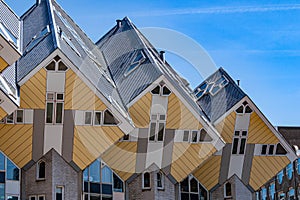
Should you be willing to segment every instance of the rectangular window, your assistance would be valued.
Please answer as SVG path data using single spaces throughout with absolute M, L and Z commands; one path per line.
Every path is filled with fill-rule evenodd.
M 38 200 L 36 198 L 38 197 L 34 196 L 29 196 L 29 200 Z
M 14 122 L 14 113 L 12 113 L 6 117 L 6 123 L 9 124 L 13 124 Z
M 243 155 L 245 152 L 247 137 L 247 131 L 243 130 L 239 131 L 235 131 L 234 134 L 233 142 L 232 147 L 232 154 L 237 155 Z
M 64 94 L 60 93 L 47 93 L 46 113 L 46 123 L 62 124 L 63 122 L 64 101 Z
M 184 131 L 183 138 L 184 143 L 185 142 L 189 142 L 189 131 Z
M 94 120 L 94 125 L 101 125 L 101 112 L 99 111 L 95 111 Z
M 197 143 L 198 139 L 198 131 L 192 131 L 191 134 L 192 135 L 191 138 L 192 136 L 191 141 L 193 143 Z
M 16 113 L 16 123 L 23 123 L 24 115 L 24 111 L 22 110 L 17 110 Z
M 18 196 L 14 196 L 8 195 L 7 198 L 7 200 L 18 200 L 20 198 Z
M 90 111 L 86 111 L 85 113 L 84 124 L 87 125 L 92 125 L 92 112 Z
M 39 195 L 38 198 L 38 200 L 45 200 L 45 195 Z
M 165 115 L 162 115 L 158 114 L 156 115 L 151 115 L 151 121 L 149 129 L 149 141 L 153 141 L 158 142 L 156 141 L 162 142 L 164 140 L 165 130 Z
M 271 144 L 269 145 L 262 145 L 261 148 L 261 155 L 274 155 L 275 149 L 275 145 Z
M 56 189 L 56 200 L 63 200 L 64 199 L 63 196 L 63 190 L 64 190 L 63 186 L 57 186 Z

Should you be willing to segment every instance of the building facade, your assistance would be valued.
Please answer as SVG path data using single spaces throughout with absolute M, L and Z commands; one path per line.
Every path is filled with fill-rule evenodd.
M 16 16 L 10 8 L 1 0 L 0 8 L 1 15 L 0 28 L 5 27 L 6 35 L 2 28 L 0 53 L 1 73 L 0 80 L 4 81 L 0 88 L 4 98 L 1 104 L 0 143 L 0 199 L 7 200 L 74 200 L 173 199 L 183 200 L 234 199 L 257 199 L 257 191 L 270 179 L 297 157 L 291 146 L 228 74 L 221 67 L 193 90 L 189 87 L 186 80 L 179 76 L 164 58 L 164 52 L 158 52 L 132 22 L 126 16 L 94 44 L 80 28 L 54 0 L 39 0 L 20 17 Z M 6 42 L 10 44 L 11 34 L 17 40 L 16 44 L 5 47 Z M 5 57 L 9 52 L 11 61 Z

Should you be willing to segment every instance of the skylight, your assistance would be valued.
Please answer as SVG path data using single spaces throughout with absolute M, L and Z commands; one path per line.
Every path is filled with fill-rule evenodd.
M 199 99 L 204 95 L 204 94 L 209 93 L 212 95 L 216 95 L 221 89 L 227 85 L 229 81 L 223 76 L 222 76 L 214 82 L 207 83 L 207 82 L 202 83 L 197 89 L 196 88 L 195 94 L 198 100 Z
M 0 23 L 0 33 L 10 42 L 17 47 L 17 38 L 6 28 L 4 24 Z
M 136 69 L 139 66 L 144 62 L 146 58 L 145 57 L 144 52 L 143 54 L 142 50 L 138 50 L 135 56 L 135 57 L 131 63 L 131 64 L 128 68 L 125 74 L 125 76 L 126 76 Z
M 31 41 L 27 44 L 26 48 L 26 52 L 29 52 L 31 50 L 41 41 L 50 33 L 50 28 L 48 24 L 47 26 L 34 36 Z
M 61 32 L 61 37 L 71 48 L 78 56 L 82 56 L 81 55 L 73 43 L 67 36 L 64 32 Z

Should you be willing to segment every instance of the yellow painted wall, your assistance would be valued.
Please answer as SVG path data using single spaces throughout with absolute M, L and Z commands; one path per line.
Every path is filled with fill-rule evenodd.
M 236 118 L 236 114 L 234 110 L 232 113 L 231 113 L 227 116 L 221 121 L 217 124 L 216 123 L 215 127 L 217 130 L 219 132 L 226 143 L 232 143 L 232 139 L 234 134 L 235 124 Z
M 247 143 L 262 144 L 275 144 L 279 142 L 278 138 L 277 138 L 265 123 L 257 114 L 258 113 L 253 112 L 251 115 L 249 128 L 248 133 L 248 139 Z
M 0 120 L 2 120 L 7 114 L 5 110 L 1 107 L 0 108 Z
M 46 70 L 43 68 L 40 70 L 24 84 L 21 86 L 20 95 L 20 108 L 37 109 L 45 109 L 46 91 Z
M 135 173 L 136 159 L 137 146 L 137 142 L 121 142 L 114 145 L 106 152 L 104 154 L 102 157 L 103 161 L 107 164 L 125 181 L 134 173 Z
M 211 156 L 211 157 L 207 159 L 203 165 L 192 174 L 201 182 L 201 183 L 206 189 L 210 190 L 217 184 L 218 184 L 220 172 L 221 162 L 221 156 Z
M 133 105 L 129 108 L 129 112 L 132 119 L 136 127 L 141 128 L 146 128 L 149 126 L 150 120 L 150 113 L 151 109 L 152 97 L 151 93 L 148 93 L 141 98 Z
M 92 91 L 70 68 L 66 73 L 65 104 L 65 109 L 68 110 L 104 110 L 106 109 L 106 105 L 95 95 L 95 91 Z
M 112 145 L 120 138 L 124 135 L 120 128 L 116 126 L 76 126 L 75 129 L 74 135 L 73 158 L 74 162 L 82 169 L 83 169 L 87 166 L 93 161 L 97 158 Z
M 287 157 L 283 156 L 256 156 L 253 158 L 252 165 L 250 179 L 250 184 L 254 190 L 258 189 L 270 179 L 273 177 L 282 169 L 289 163 L 289 159 Z
M 31 160 L 32 156 L 32 139 L 33 125 L 17 125 L 1 124 L 0 127 L 0 150 L 6 154 L 17 166 L 21 168 L 25 165 Z
M 0 72 L 2 72 L 8 65 L 8 64 L 0 55 Z
M 172 93 L 169 97 L 168 100 L 168 104 L 167 119 L 166 128 L 169 129 L 182 129 L 195 130 L 199 129 L 203 127 L 200 123 L 195 117 L 188 109 L 179 99 L 176 95 Z
M 185 178 L 192 172 L 204 161 L 215 152 L 216 152 L 216 150 L 212 144 L 206 143 L 199 144 L 181 143 L 174 143 L 172 160 L 171 171 L 172 176 L 178 181 L 178 182 L 183 180 Z

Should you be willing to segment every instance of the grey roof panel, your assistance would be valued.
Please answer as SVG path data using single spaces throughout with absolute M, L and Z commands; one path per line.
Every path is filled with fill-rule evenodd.
M 227 85 L 214 95 L 208 92 L 198 99 L 197 102 L 211 122 L 215 121 L 229 110 L 237 103 L 245 97 L 246 95 L 235 82 L 226 72 L 223 68 L 220 68 L 213 74 L 209 77 L 193 91 L 197 92 L 197 88 L 203 84 L 204 82 L 209 83 L 215 82 L 216 81 L 221 77 L 223 76 L 229 81 Z
M 11 33 L 15 38 L 19 38 L 20 34 L 20 24 L 19 19 L 13 11 L 1 0 L 0 3 L 0 23 L 2 23 Z

